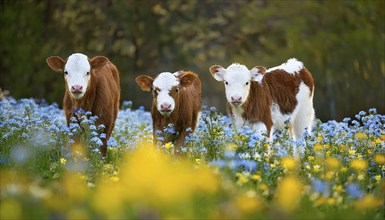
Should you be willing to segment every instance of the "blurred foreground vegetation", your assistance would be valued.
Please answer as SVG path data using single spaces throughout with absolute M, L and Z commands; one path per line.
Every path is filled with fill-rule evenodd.
M 172 142 L 153 148 L 150 113 L 141 109 L 133 109 L 130 102 L 124 102 L 118 116 L 112 138 L 108 142 L 107 158 L 102 159 L 99 149 L 106 134 L 100 134 L 100 126 L 94 126 L 95 118 L 88 113 L 79 116 L 80 124 L 72 123 L 67 128 L 63 112 L 56 104 L 50 105 L 46 103 L 37 104 L 31 99 L 0 101 L 0 213 L 0 219 L 148 219 L 153 218 L 202 219 L 243 219 L 384 219 L 385 211 L 384 197 L 385 191 L 385 116 L 377 113 L 376 109 L 371 109 L 367 112 L 361 111 L 353 118 L 345 118 L 342 122 L 330 121 L 323 123 L 319 121 L 312 127 L 313 134 L 297 141 L 291 140 L 285 130 L 275 132 L 273 141 L 269 142 L 266 136 L 256 134 L 246 127 L 235 132 L 230 125 L 229 118 L 218 113 L 216 109 L 204 107 L 201 120 L 195 133 L 188 136 L 182 149 L 183 158 L 174 158 Z M 74 134 L 81 134 L 83 143 L 73 143 L 70 137 Z M 167 135 L 176 135 L 171 125 L 162 131 Z
M 100 1 L 94 0 L 58 0 L 54 1 L 38 0 L 2 0 L 0 4 L 0 87 L 4 90 L 9 90 L 15 98 L 29 97 L 44 98 L 48 101 L 61 103 L 64 90 L 63 77 L 49 69 L 45 62 L 47 56 L 58 55 L 64 58 L 75 52 L 81 52 L 90 56 L 104 55 L 117 65 L 121 75 L 122 100 L 132 99 L 135 107 L 143 105 L 148 109 L 150 104 L 151 95 L 142 93 L 133 79 L 140 74 L 155 75 L 163 71 L 192 70 L 199 74 L 203 82 L 203 100 L 206 105 L 215 106 L 223 113 L 225 104 L 223 85 L 213 80 L 207 69 L 214 64 L 219 64 L 226 67 L 233 62 L 245 63 L 249 68 L 259 65 L 270 67 L 279 65 L 294 56 L 302 61 L 314 75 L 316 85 L 315 106 L 317 117 L 322 120 L 333 119 L 341 119 L 345 116 L 352 116 L 362 109 L 376 108 L 381 113 L 385 113 L 385 58 L 384 54 L 385 30 L 385 2 L 381 0 L 298 1 L 276 0 L 197 1 L 113 0 Z

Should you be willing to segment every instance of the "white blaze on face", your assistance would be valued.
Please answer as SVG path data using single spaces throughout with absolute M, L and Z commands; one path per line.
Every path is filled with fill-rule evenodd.
M 76 54 L 72 54 L 68 59 L 65 66 L 64 75 L 69 90 L 72 97 L 76 99 L 79 99 L 83 97 L 86 91 L 90 78 L 90 73 L 91 67 L 87 56 L 83 54 L 77 53 Z
M 153 83 L 154 89 L 154 90 L 158 92 L 156 107 L 161 114 L 167 116 L 174 110 L 175 106 L 175 102 L 174 98 L 170 95 L 170 92 L 172 88 L 179 85 L 179 81 L 177 77 L 173 74 L 169 72 L 164 72 L 160 74 L 159 74 Z M 170 108 L 170 112 L 163 112 L 162 109 L 162 105 L 171 105 Z
M 249 93 L 250 88 L 251 74 L 249 70 L 248 70 L 246 66 L 239 64 L 233 64 L 228 67 L 228 68 L 224 70 L 225 72 L 223 75 L 223 79 L 225 86 L 225 90 L 227 101 L 234 104 L 241 105 L 247 100 Z

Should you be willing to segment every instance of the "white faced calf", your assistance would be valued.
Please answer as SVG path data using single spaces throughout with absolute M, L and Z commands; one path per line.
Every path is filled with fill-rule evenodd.
M 244 65 L 238 64 L 232 64 L 228 68 L 224 68 L 218 65 L 211 66 L 209 70 L 214 78 L 218 81 L 224 81 L 226 96 L 228 103 L 228 110 L 231 116 L 233 124 L 236 130 L 243 126 L 248 126 L 257 132 L 267 133 L 270 137 L 275 129 L 284 127 L 285 121 L 289 120 L 289 127 L 291 136 L 295 139 L 301 138 L 307 127 L 310 132 L 314 114 L 313 104 L 314 82 L 311 73 L 303 66 L 302 62 L 295 59 L 290 59 L 285 63 L 276 67 L 268 69 L 260 66 L 255 67 L 249 70 Z
M 75 110 L 80 108 L 86 111 L 90 111 L 94 115 L 98 116 L 97 125 L 101 124 L 105 125 L 104 133 L 106 134 L 106 138 L 102 139 L 103 144 L 101 148 L 101 154 L 106 157 L 107 142 L 113 130 L 119 108 L 120 94 L 120 84 L 119 73 L 116 67 L 105 57 L 99 56 L 89 59 L 85 54 L 75 53 L 70 56 L 65 60 L 57 56 L 51 56 L 46 60 L 48 65 L 55 71 L 64 73 L 66 87 L 66 91 L 64 95 L 63 105 L 68 125 L 70 122 L 70 117 L 76 117 Z
M 153 122 L 153 132 L 154 142 L 156 145 L 157 139 L 156 134 L 156 130 L 162 130 L 170 124 L 174 124 L 175 131 L 178 133 L 175 137 L 164 137 L 166 138 L 165 142 L 175 142 L 175 146 L 174 150 L 176 154 L 180 154 L 180 148 L 182 145 L 187 134 L 189 133 L 188 128 L 190 128 L 194 131 L 198 122 L 199 115 L 201 107 L 201 82 L 197 74 L 190 72 L 179 71 L 181 72 L 172 73 L 166 72 L 160 74 L 154 79 L 149 76 L 143 75 L 136 78 L 136 81 L 143 91 L 152 91 L 153 95 L 152 109 L 151 110 Z

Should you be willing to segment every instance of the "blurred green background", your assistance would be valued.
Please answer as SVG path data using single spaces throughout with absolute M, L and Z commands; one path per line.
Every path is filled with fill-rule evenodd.
M 156 75 L 165 71 L 190 70 L 199 74 L 203 83 L 203 104 L 215 107 L 225 113 L 225 98 L 223 85 L 212 78 L 208 70 L 211 65 L 218 64 L 226 67 L 235 61 L 244 64 L 249 68 L 259 65 L 270 67 L 279 65 L 292 57 L 300 59 L 313 74 L 316 86 L 314 102 L 317 117 L 322 120 L 337 119 L 354 116 L 358 111 L 376 107 L 380 113 L 385 114 L 385 61 L 384 57 L 385 31 L 385 0 L 340 0 L 336 1 L 320 0 L 316 1 L 268 0 L 249 1 L 243 0 L 184 1 L 120 0 L 54 0 L 1 0 L 0 8 L 0 88 L 10 91 L 11 95 L 16 98 L 28 97 L 43 98 L 50 102 L 56 102 L 61 105 L 64 92 L 64 80 L 61 74 L 53 72 L 47 65 L 45 61 L 48 56 L 57 55 L 65 58 L 75 52 L 84 53 L 90 57 L 97 55 L 107 56 L 119 69 L 121 77 L 121 100 L 132 100 L 135 108 L 142 105 L 149 109 L 151 101 L 151 94 L 140 91 L 134 80 L 140 74 Z

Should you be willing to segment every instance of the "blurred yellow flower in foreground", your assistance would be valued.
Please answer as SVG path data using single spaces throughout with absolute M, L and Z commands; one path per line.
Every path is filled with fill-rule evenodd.
M 286 158 L 282 158 L 281 163 L 283 168 L 290 170 L 292 170 L 296 169 L 298 164 L 296 159 L 292 157 L 284 157 Z
M 239 211 L 243 214 L 248 214 L 257 212 L 261 211 L 264 207 L 264 204 L 262 200 L 258 197 L 257 197 L 255 192 L 253 191 L 247 191 L 247 192 L 239 196 L 235 199 L 235 204 Z
M 351 167 L 357 170 L 361 170 L 361 171 L 366 169 L 368 166 L 368 162 L 366 160 L 352 159 L 350 162 Z
M 332 170 L 336 170 L 339 166 L 340 163 L 338 159 L 334 157 L 328 157 L 326 160 L 326 164 L 328 168 L 328 169 Z
M 373 159 L 376 163 L 380 165 L 384 165 L 385 163 L 385 154 L 376 154 Z
M 203 166 L 196 168 L 191 162 L 185 161 L 173 161 L 168 155 L 158 151 L 149 144 L 144 146 L 140 146 L 135 150 L 133 154 L 128 154 L 119 170 L 119 182 L 107 178 L 103 178 L 97 183 L 98 187 L 93 200 L 93 206 L 111 218 L 120 217 L 119 213 L 125 210 L 126 206 L 131 203 L 140 204 L 161 209 L 178 205 L 182 202 L 190 201 L 196 193 L 215 193 L 218 187 L 219 181 L 211 169 L 207 167 Z
M 9 199 L 1 201 L 0 212 L 0 219 L 21 219 L 22 217 L 22 208 L 18 201 L 12 199 Z
M 371 195 L 366 195 L 361 199 L 355 202 L 354 205 L 356 209 L 361 210 L 365 210 L 377 208 L 383 205 L 384 203 L 384 199 L 380 199 L 376 198 Z
M 322 151 L 323 147 L 322 145 L 317 143 L 317 144 L 314 145 L 314 150 L 318 152 Z
M 293 176 L 283 178 L 279 183 L 276 191 L 275 198 L 275 204 L 287 211 L 293 211 L 298 205 L 301 199 L 303 187 L 303 185 L 300 181 L 300 180 Z

